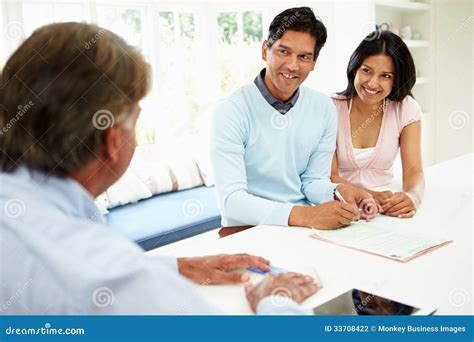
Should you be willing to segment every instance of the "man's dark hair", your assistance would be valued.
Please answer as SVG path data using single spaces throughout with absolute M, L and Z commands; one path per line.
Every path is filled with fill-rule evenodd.
M 337 94 L 352 98 L 357 94 L 355 89 L 354 82 L 356 73 L 363 63 L 366 58 L 377 55 L 384 54 L 392 58 L 395 68 L 394 82 L 392 90 L 387 98 L 394 101 L 401 101 L 408 95 L 413 96 L 411 91 L 416 81 L 416 71 L 414 62 L 411 54 L 407 46 L 399 36 L 389 31 L 374 31 L 367 36 L 358 46 L 350 58 L 347 70 L 348 85 L 345 90 Z
M 270 24 L 267 41 L 267 45 L 270 49 L 274 43 L 279 39 L 280 39 L 286 30 L 291 30 L 299 32 L 306 32 L 315 38 L 316 42 L 314 52 L 314 59 L 315 61 L 327 39 L 327 30 L 320 18 L 316 17 L 312 9 L 308 7 L 299 7 L 297 8 L 293 8 L 287 9 L 276 16 Z

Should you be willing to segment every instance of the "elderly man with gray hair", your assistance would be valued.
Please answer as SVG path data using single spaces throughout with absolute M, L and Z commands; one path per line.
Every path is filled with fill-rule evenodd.
M 148 256 L 135 244 L 107 228 L 93 201 L 127 170 L 135 148 L 135 125 L 140 112 L 139 101 L 148 93 L 149 69 L 142 56 L 115 34 L 93 24 L 63 23 L 45 26 L 34 32 L 14 53 L 7 62 L 1 75 L 0 92 L 0 159 L 1 179 L 0 206 L 4 211 L 0 217 L 1 269 L 0 313 L 5 314 L 215 314 L 222 313 L 199 296 L 194 283 L 246 283 L 245 292 L 251 308 L 259 314 L 309 313 L 297 304 L 318 291 L 319 285 L 310 277 L 295 273 L 268 276 L 258 284 L 249 284 L 249 275 L 229 271 L 237 268 L 253 266 L 268 272 L 270 263 L 263 258 L 246 254 L 183 258 Z M 284 308 L 274 305 L 272 294 L 283 287 L 292 298 Z

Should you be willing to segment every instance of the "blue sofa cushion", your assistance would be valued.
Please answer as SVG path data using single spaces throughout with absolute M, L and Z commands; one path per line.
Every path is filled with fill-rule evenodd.
M 158 195 L 141 201 L 110 209 L 107 216 L 108 226 L 138 243 L 143 249 L 148 250 L 183 239 L 220 227 L 221 218 L 217 203 L 214 187 L 201 186 L 196 188 Z

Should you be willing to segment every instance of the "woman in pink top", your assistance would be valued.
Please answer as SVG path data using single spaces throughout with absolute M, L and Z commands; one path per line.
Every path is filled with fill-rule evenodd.
M 336 152 L 332 167 L 332 181 L 336 183 L 350 183 L 367 189 L 374 197 L 379 204 L 380 211 L 387 215 L 403 218 L 412 217 L 420 204 L 424 190 L 424 178 L 421 157 L 421 108 L 413 98 L 411 92 L 416 80 L 416 73 L 413 59 L 405 43 L 396 35 L 387 31 L 370 33 L 360 44 L 351 56 L 347 70 L 348 84 L 345 90 L 332 96 L 337 108 L 339 123 Z M 368 189 L 389 184 L 394 179 L 393 166 L 399 147 L 403 169 L 403 192 L 375 191 Z

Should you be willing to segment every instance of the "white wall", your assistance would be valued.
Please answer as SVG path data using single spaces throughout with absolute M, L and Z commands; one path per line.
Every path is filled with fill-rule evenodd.
M 366 35 L 372 31 L 375 23 L 369 19 L 371 9 L 367 0 L 354 0 L 350 1 L 338 1 L 332 2 L 326 1 L 316 2 L 307 5 L 314 9 L 317 15 L 321 17 L 328 31 L 328 38 L 325 47 L 323 48 L 316 64 L 315 70 L 308 78 L 305 84 L 329 95 L 329 94 L 343 90 L 347 84 L 346 71 L 350 56 L 358 45 Z
M 472 0 L 434 0 L 435 43 L 435 91 L 433 95 L 435 103 L 434 113 L 436 118 L 435 149 L 436 162 L 438 162 L 474 151 L 473 144 L 473 99 L 474 95 L 473 86 L 473 28 L 474 20 Z

